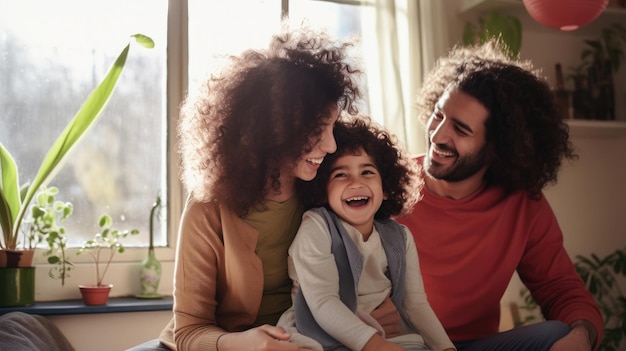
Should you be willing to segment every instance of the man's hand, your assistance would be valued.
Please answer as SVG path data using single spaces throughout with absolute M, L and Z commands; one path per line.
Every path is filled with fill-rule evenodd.
M 278 327 L 267 325 L 263 325 L 243 332 L 224 334 L 218 340 L 217 347 L 219 351 L 238 350 L 265 351 L 304 351 L 309 349 L 299 348 L 296 344 L 288 342 L 292 334 L 286 332 L 282 327 Z
M 596 342 L 597 334 L 594 327 L 588 322 L 580 320 L 572 323 L 572 330 L 564 337 L 558 340 L 550 349 L 550 351 L 591 351 L 593 346 Z

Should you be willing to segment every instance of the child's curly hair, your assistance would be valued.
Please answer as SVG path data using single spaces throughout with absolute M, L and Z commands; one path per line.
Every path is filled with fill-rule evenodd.
M 425 81 L 417 102 L 422 122 L 426 122 L 432 113 L 437 102 L 446 89 L 458 89 L 478 99 L 490 112 L 486 123 L 488 155 L 492 159 L 484 179 L 489 183 L 500 185 L 507 191 L 524 190 L 536 197 L 548 183 L 554 183 L 563 158 L 572 160 L 578 158 L 569 139 L 569 130 L 567 124 L 562 120 L 552 92 L 547 82 L 529 61 L 509 60 L 499 49 L 496 41 L 492 40 L 480 46 L 470 47 L 456 46 L 447 57 L 441 58 Z
M 296 161 L 314 147 L 333 107 L 351 114 L 357 114 L 355 102 L 360 96 L 355 75 L 361 72 L 349 58 L 346 52 L 355 44 L 349 41 L 339 41 L 324 33 L 305 26 L 291 31 L 285 24 L 282 32 L 272 38 L 269 48 L 265 50 L 247 50 L 237 57 L 230 57 L 230 64 L 217 75 L 213 75 L 204 83 L 197 96 L 187 98 L 182 108 L 178 132 L 180 139 L 179 149 L 182 157 L 183 182 L 195 198 L 205 202 L 218 200 L 242 216 L 264 201 L 269 192 L 280 189 L 280 169 Z
M 340 121 L 335 125 L 334 132 L 338 151 L 326 157 L 319 169 L 317 177 L 309 182 L 298 182 L 298 186 L 307 209 L 327 205 L 327 184 L 329 180 L 331 169 L 337 159 L 347 154 L 356 154 L 361 147 L 373 160 L 381 176 L 383 192 L 387 195 L 387 199 L 383 201 L 381 206 L 375 215 L 375 219 L 384 219 L 408 213 L 418 200 L 423 181 L 418 175 L 419 167 L 415 159 L 409 157 L 407 152 L 400 147 L 396 136 L 387 131 L 366 116 L 358 116 L 349 120 Z

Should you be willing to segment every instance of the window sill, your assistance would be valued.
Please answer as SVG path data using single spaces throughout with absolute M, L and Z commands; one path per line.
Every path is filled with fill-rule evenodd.
M 173 305 L 173 298 L 170 296 L 165 296 L 160 299 L 141 299 L 133 297 L 123 297 L 109 298 L 108 304 L 99 306 L 87 306 L 80 300 L 53 301 L 49 302 L 36 302 L 31 306 L 26 306 L 6 307 L 0 308 L 0 315 L 17 311 L 31 314 L 44 315 L 68 315 L 83 314 L 104 313 L 127 312 L 160 311 L 171 310 Z

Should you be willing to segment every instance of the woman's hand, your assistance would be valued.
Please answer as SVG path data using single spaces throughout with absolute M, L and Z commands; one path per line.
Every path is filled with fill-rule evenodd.
M 231 350 L 236 351 L 244 350 L 257 351 L 304 351 L 308 349 L 299 348 L 296 344 L 288 342 L 292 334 L 286 332 L 282 327 L 277 327 L 269 325 L 263 325 L 243 332 L 230 333 L 222 335 L 218 340 L 217 345 L 218 350 L 223 351 L 227 351 Z

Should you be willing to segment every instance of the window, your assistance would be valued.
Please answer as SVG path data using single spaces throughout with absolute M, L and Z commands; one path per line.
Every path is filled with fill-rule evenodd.
M 168 28 L 168 2 L 147 0 L 92 2 L 65 0 L 61 3 L 45 1 L 27 2 L 0 0 L 0 53 L 0 112 L 3 117 L 0 139 L 16 160 L 22 185 L 32 179 L 47 150 L 88 94 L 100 81 L 131 34 L 142 33 L 155 39 L 156 48 L 149 50 L 133 46 L 115 92 L 99 121 L 73 151 L 73 156 L 50 183 L 60 189 L 59 199 L 74 203 L 74 214 L 64 225 L 69 233 L 70 245 L 77 246 L 94 231 L 97 218 L 103 212 L 109 212 L 120 226 L 140 229 L 141 233 L 130 245 L 147 246 L 149 211 L 157 193 L 165 199 L 168 194 L 167 178 L 174 183 L 177 179 L 176 170 L 167 171 L 166 152 L 175 153 L 175 141 L 168 140 L 167 106 L 178 106 L 187 88 L 180 89 L 178 97 L 171 91 L 168 104 L 166 100 L 166 82 L 167 30 L 171 38 L 180 38 L 184 15 L 171 20 Z M 372 19 L 373 6 L 357 6 L 363 2 L 349 1 L 291 1 L 273 0 L 217 1 L 188 0 L 189 90 L 217 67 L 224 55 L 239 52 L 249 47 L 266 47 L 269 36 L 279 28 L 281 15 L 288 11 L 291 21 L 296 23 L 306 19 L 313 24 L 323 26 L 339 37 L 362 33 L 361 18 Z M 166 226 L 156 227 L 156 244 L 163 247 L 168 243 Z M 170 11 L 174 13 L 185 11 L 184 1 L 169 3 Z M 175 123 L 177 110 L 170 109 L 169 131 Z M 184 43 L 169 43 L 181 50 L 186 50 Z M 169 75 L 176 79 L 185 74 L 179 71 Z M 181 195 L 179 190 L 173 201 L 180 202 Z M 367 81 L 363 80 L 363 91 L 367 94 Z M 369 112 L 368 106 L 362 106 L 362 112 Z M 361 52 L 361 58 L 372 57 Z M 181 60 L 183 68 L 187 63 Z
M 193 89 L 228 54 L 236 54 L 249 47 L 266 47 L 270 35 L 279 29 L 282 14 L 288 12 L 292 22 L 297 23 L 306 18 L 312 25 L 322 26 L 338 37 L 359 34 L 374 39 L 372 20 L 376 10 L 372 0 L 220 0 L 111 0 L 103 2 L 75 0 L 48 1 L 44 0 L 22 1 L 0 0 L 0 140 L 12 154 L 18 164 L 22 185 L 33 177 L 47 150 L 90 92 L 100 81 L 132 34 L 141 33 L 151 37 L 157 46 L 150 50 L 133 45 L 115 91 L 101 118 L 73 150 L 73 156 L 50 183 L 60 189 L 59 199 L 74 203 L 74 214 L 64 224 L 70 234 L 71 244 L 76 246 L 96 230 L 95 221 L 101 213 L 108 211 L 123 228 L 139 228 L 142 234 L 128 246 L 138 246 L 115 258 L 117 263 L 107 275 L 115 285 L 113 295 L 122 296 L 138 292 L 137 284 L 128 278 L 146 255 L 148 241 L 149 209 L 159 193 L 167 206 L 166 219 L 156 229 L 157 256 L 164 265 L 160 288 L 163 294 L 171 294 L 174 251 L 178 223 L 186 195 L 179 181 L 176 127 L 180 104 L 189 89 Z M 74 284 L 91 275 L 91 267 L 78 265 L 65 289 L 58 282 L 47 278 L 47 271 L 38 274 L 38 301 L 78 298 Z M 364 101 L 379 101 L 384 99 L 368 99 L 369 87 L 381 88 L 371 67 L 376 67 L 376 43 L 365 38 L 356 55 L 363 60 L 366 75 L 362 82 Z M 377 106 L 367 103 L 359 108 L 364 113 L 377 110 Z M 74 261 L 86 260 L 84 255 Z M 382 114 L 373 112 L 375 118 Z
M 111 214 L 119 228 L 138 228 L 142 232 L 138 238 L 129 238 L 129 245 L 147 246 L 150 207 L 160 192 L 165 201 L 166 191 L 165 66 L 166 60 L 167 0 L 114 0 L 103 2 L 74 0 L 54 1 L 22 1 L 0 0 L 0 113 L 2 120 L 0 139 L 17 163 L 21 185 L 32 180 L 47 151 L 88 95 L 102 79 L 132 34 L 139 33 L 145 34 L 155 39 L 156 47 L 149 50 L 137 45 L 131 46 L 126 65 L 110 101 L 99 120 L 72 151 L 72 156 L 50 184 L 59 188 L 58 199 L 74 203 L 74 214 L 62 224 L 66 227 L 70 246 L 78 246 L 97 230 L 96 221 L 103 212 Z M 167 243 L 166 231 L 156 225 L 156 244 L 164 247 Z

